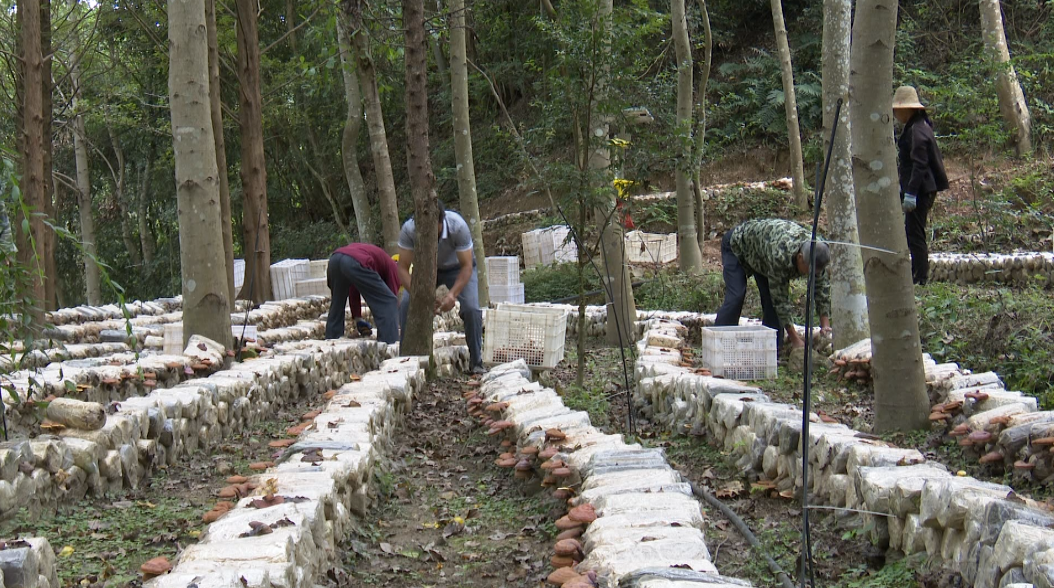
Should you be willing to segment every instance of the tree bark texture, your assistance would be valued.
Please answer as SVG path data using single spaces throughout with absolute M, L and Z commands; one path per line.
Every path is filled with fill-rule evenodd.
M 793 69 L 791 55 L 783 13 L 781 0 L 770 0 L 777 47 L 781 69 L 787 127 L 788 131 L 791 170 L 793 182 L 794 199 L 797 206 L 804 208 L 808 206 L 808 196 L 806 191 L 800 130 L 799 126 L 793 75 Z
M 246 262 L 246 280 L 239 297 L 249 299 L 258 304 L 271 299 L 269 225 L 267 195 L 267 175 L 262 133 L 262 99 L 260 87 L 260 53 L 257 26 L 256 3 L 252 0 L 236 0 L 237 26 L 240 134 L 241 140 L 241 178 L 243 189 L 243 246 Z M 249 280 L 249 271 L 254 273 L 253 279 Z
M 344 6 L 349 18 L 350 26 L 349 33 L 351 45 L 356 62 L 361 87 L 365 100 L 366 119 L 379 196 L 382 230 L 385 250 L 392 254 L 397 252 L 398 235 L 401 227 L 398 210 L 398 201 L 391 164 L 377 80 L 377 73 L 370 53 L 369 40 L 364 29 L 362 13 L 363 0 L 344 0 Z
M 107 123 L 107 129 L 115 155 L 116 165 L 112 170 L 115 186 L 112 198 L 119 215 L 122 241 L 129 255 L 129 259 L 134 266 L 141 266 L 142 259 L 131 228 L 131 216 L 125 200 L 126 168 L 123 148 L 112 126 Z
M 51 5 L 51 0 L 41 0 L 40 6 L 42 73 L 43 157 L 44 169 L 43 176 L 45 189 L 42 211 L 47 219 L 56 219 L 54 200 L 56 192 L 54 183 L 53 164 L 53 99 L 52 95 L 53 89 L 52 67 L 53 59 Z M 58 286 L 60 277 L 57 268 L 55 255 L 57 243 L 54 231 L 48 229 L 43 232 L 45 275 L 49 278 L 44 281 L 46 305 L 46 310 L 55 310 L 58 306 Z
M 183 305 L 183 345 L 194 334 L 202 335 L 229 348 L 232 340 L 228 283 L 224 258 L 219 188 L 209 90 L 208 48 L 204 0 L 169 0 L 169 83 L 180 243 Z
M 866 290 L 859 244 L 852 165 L 850 127 L 849 89 L 850 41 L 852 0 L 824 0 L 822 75 L 823 115 L 823 134 L 826 144 L 830 142 L 831 130 L 837 128 L 828 175 L 825 186 L 828 220 L 828 237 L 835 242 L 831 244 L 832 263 L 828 267 L 831 285 L 832 305 L 832 321 L 835 349 L 841 349 L 870 336 L 867 314 Z M 840 98 L 843 102 L 838 119 L 834 117 L 836 105 Z
M 340 51 L 342 70 L 347 107 L 346 123 L 342 135 L 342 160 L 345 178 L 348 185 L 354 211 L 359 242 L 374 243 L 372 212 L 358 162 L 358 138 L 362 127 L 363 109 L 359 83 L 355 71 L 356 67 L 355 62 L 350 56 L 351 46 L 348 36 L 348 19 L 343 10 L 337 20 L 337 34 Z
M 96 261 L 97 248 L 95 244 L 96 236 L 93 215 L 90 172 L 88 155 L 87 136 L 83 115 L 80 111 L 80 78 L 79 65 L 75 60 L 70 69 L 70 80 L 73 88 L 72 92 L 73 128 L 78 210 L 79 210 L 81 244 L 83 251 L 83 260 L 85 280 L 85 294 L 88 305 L 101 305 L 100 271 Z
M 858 0 L 852 35 L 850 86 L 853 171 L 859 218 L 870 219 L 859 227 L 861 244 L 891 252 L 866 249 L 862 251 L 873 351 L 872 369 L 875 394 L 875 431 L 927 429 L 929 408 L 909 257 L 900 202 L 892 119 L 892 82 L 894 41 L 898 5 L 897 0 Z
M 47 195 L 45 177 L 45 159 L 44 155 L 45 127 L 43 88 L 43 61 L 41 41 L 41 8 L 39 0 L 21 0 L 18 5 L 22 27 L 21 35 L 22 45 L 23 87 L 22 102 L 22 187 L 23 199 L 33 212 L 44 212 Z M 18 260 L 33 273 L 32 294 L 39 308 L 34 312 L 33 325 L 40 326 L 43 316 L 41 311 L 47 303 L 45 282 L 48 278 L 45 265 L 46 227 L 41 217 L 34 214 L 28 220 L 29 229 L 28 234 L 22 230 L 23 218 L 20 212 L 15 216 L 19 239 L 18 248 Z
M 697 92 L 695 108 L 695 121 L 694 144 L 692 168 L 692 186 L 695 204 L 697 241 L 701 252 L 706 240 L 705 207 L 705 200 L 702 188 L 701 175 L 702 162 L 705 149 L 705 141 L 707 121 L 707 88 L 711 70 L 712 60 L 713 40 L 707 4 L 705 0 L 696 0 L 700 10 L 704 37 L 703 42 L 703 56 L 702 65 L 697 84 Z
M 466 48 L 466 8 L 464 0 L 449 0 L 450 12 L 449 22 L 450 30 L 450 70 L 456 166 L 461 212 L 471 229 L 477 268 L 479 303 L 484 308 L 489 305 L 489 288 L 481 220 L 479 210 L 473 156 L 468 87 L 468 72 Z
M 991 62 L 995 71 L 996 89 L 1000 111 L 1007 125 L 1014 135 L 1015 150 L 1018 156 L 1028 155 L 1032 149 L 1030 130 L 1030 113 L 1015 70 L 1010 61 L 1010 56 L 1004 29 L 999 0 L 980 0 L 980 12 L 982 32 L 987 57 Z
M 156 239 L 152 230 L 149 215 L 150 191 L 152 167 L 154 155 L 152 143 L 141 172 L 137 200 L 137 217 L 145 274 L 151 270 L 156 251 Z
M 438 234 L 438 200 L 434 190 L 434 180 L 429 151 L 427 77 L 427 59 L 422 0 L 402 0 L 405 35 L 406 121 L 407 151 L 410 186 L 415 206 L 415 241 L 409 312 L 400 349 L 403 355 L 431 355 L 433 348 L 433 321 L 435 300 Z
M 677 133 L 686 135 L 680 144 L 684 145 L 681 161 L 676 172 L 676 195 L 678 215 L 679 268 L 683 272 L 693 274 L 701 273 L 702 265 L 702 258 L 699 246 L 696 219 L 695 200 L 691 184 L 692 175 L 690 167 L 694 160 L 692 156 L 692 119 L 694 99 L 693 74 L 693 63 L 685 13 L 685 4 L 687 0 L 672 0 L 671 5 L 672 32 L 676 55 L 678 76 L 676 100 L 676 117 Z
M 215 0 L 205 0 L 209 67 L 209 90 L 211 117 L 217 162 L 221 212 L 221 225 L 223 241 L 225 269 L 228 281 L 228 296 L 232 307 L 237 295 L 234 283 L 233 232 L 229 182 L 222 114 L 220 71 L 220 63 L 218 51 L 218 35 L 215 10 Z M 146 249 L 144 240 L 144 261 L 146 257 Z
M 622 224 L 615 209 L 616 202 L 613 194 L 595 213 L 598 223 L 604 223 L 601 237 L 603 265 L 602 285 L 609 289 L 608 318 L 606 325 L 606 335 L 609 343 L 622 346 L 632 345 L 633 331 L 636 318 L 636 309 L 628 266 L 625 262 L 625 243 Z M 595 101 L 592 106 L 590 136 L 585 139 L 590 146 L 588 165 L 594 172 L 593 177 L 603 177 L 606 187 L 610 187 L 610 151 L 608 145 L 609 126 L 605 123 L 600 123 L 600 115 L 596 105 L 606 99 L 610 75 L 613 0 L 601 0 L 598 4 L 597 26 L 601 27 L 603 54 L 600 59 Z M 603 170 L 602 174 L 594 173 Z

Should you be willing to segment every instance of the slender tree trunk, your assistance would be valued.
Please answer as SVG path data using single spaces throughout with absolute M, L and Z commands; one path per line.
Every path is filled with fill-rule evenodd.
M 603 273 L 601 277 L 603 284 L 610 292 L 606 332 L 608 343 L 627 347 L 633 343 L 636 310 L 628 267 L 625 261 L 625 245 L 623 229 L 617 213 L 611 214 L 616 205 L 613 192 L 609 191 L 612 195 L 595 213 L 598 223 L 602 223 L 606 217 L 611 220 L 603 225 L 602 242 Z M 612 23 L 613 7 L 612 0 L 601 0 L 598 4 L 598 26 L 602 27 L 604 52 L 598 75 L 597 90 L 590 121 L 589 137 L 584 139 L 589 147 L 588 168 L 594 172 L 591 177 L 603 177 L 604 186 L 610 188 L 610 153 L 607 142 L 609 130 L 608 125 L 602 122 L 596 105 L 606 99 L 610 75 Z
M 806 192 L 801 139 L 796 102 L 791 55 L 783 13 L 781 0 L 770 0 L 777 46 L 780 62 L 785 102 L 785 109 L 789 140 L 790 158 L 795 204 L 803 209 L 808 206 L 808 196 Z
M 485 252 L 475 179 L 468 88 L 468 74 L 466 50 L 466 9 L 464 0 L 450 0 L 450 62 L 456 165 L 461 211 L 471 229 L 477 268 L 479 303 L 481 307 L 489 306 L 489 288 L 486 263 L 478 263 L 485 259 Z
M 438 234 L 438 200 L 434 190 L 434 179 L 429 152 L 427 79 L 427 63 L 422 0 L 402 0 L 405 35 L 405 49 L 407 117 L 406 127 L 409 177 L 415 208 L 415 225 L 416 231 L 409 312 L 400 350 L 403 355 L 431 355 L 433 350 L 433 323 L 436 279 Z
M 866 292 L 858 234 L 851 151 L 849 93 L 849 77 L 851 16 L 852 0 L 824 0 L 822 73 L 823 95 L 823 130 L 825 141 L 829 143 L 832 128 L 837 127 L 826 189 L 829 237 L 838 243 L 832 244 L 832 262 L 828 267 L 832 291 L 832 317 L 835 349 L 840 349 L 868 337 L 870 332 L 867 316 Z M 839 98 L 843 102 L 838 121 L 834 120 L 834 111 Z
M 358 162 L 358 138 L 362 128 L 363 110 L 359 82 L 356 76 L 354 59 L 350 58 L 350 44 L 347 31 L 348 21 L 346 13 L 342 11 L 337 20 L 337 33 L 340 52 L 345 94 L 347 102 L 347 114 L 345 126 L 342 135 L 342 159 L 345 178 L 349 188 L 356 220 L 359 242 L 374 243 L 372 212 Z
M 46 189 L 44 144 L 45 138 L 45 124 L 43 88 L 43 62 L 41 42 L 41 8 L 39 0 L 21 0 L 18 5 L 22 28 L 23 99 L 22 104 L 22 189 L 24 202 L 35 211 L 40 212 L 45 210 Z M 33 325 L 40 326 L 43 316 L 41 312 L 47 303 L 45 282 L 48 278 L 45 263 L 45 236 L 46 228 L 41 217 L 33 215 L 28 220 L 29 229 L 28 234 L 22 230 L 23 218 L 16 221 L 19 239 L 18 260 L 33 273 L 32 294 L 39 306 L 33 314 Z
M 113 199 L 115 205 L 119 213 L 122 241 L 128 252 L 130 260 L 134 266 L 141 266 L 142 262 L 139 249 L 136 245 L 134 236 L 130 226 L 130 215 L 125 199 L 126 176 L 125 171 L 125 160 L 123 150 L 116 134 L 108 123 L 107 129 L 116 158 L 116 167 L 113 171 L 115 184 Z
M 702 160 L 705 149 L 705 139 L 707 120 L 707 88 L 711 70 L 713 41 L 712 33 L 706 0 L 697 0 L 701 15 L 704 36 L 703 45 L 703 62 L 699 78 L 695 110 L 695 121 L 694 144 L 692 171 L 692 183 L 696 212 L 696 222 L 697 240 L 701 253 L 706 239 L 705 208 L 705 200 L 702 188 L 701 177 Z
M 305 135 L 308 143 L 309 151 L 309 157 L 305 158 L 304 162 L 309 171 L 314 177 L 319 184 L 324 197 L 330 205 L 334 218 L 334 220 L 345 239 L 350 239 L 351 235 L 341 213 L 341 208 L 338 203 L 335 195 L 330 188 L 327 178 L 318 167 L 311 163 L 312 159 L 320 161 L 322 157 L 314 131 L 308 126 L 305 131 Z
M 144 166 L 141 170 L 142 175 L 140 179 L 137 202 L 137 217 L 144 268 L 144 275 L 150 273 L 155 256 L 156 248 L 156 241 L 149 220 L 149 195 L 150 179 L 154 154 L 151 144 Z
M 237 295 L 234 284 L 233 239 L 233 232 L 229 182 L 222 115 L 220 65 L 218 51 L 218 36 L 215 9 L 215 0 L 205 0 L 209 69 L 209 92 L 211 116 L 218 172 L 221 218 L 221 226 L 223 242 L 225 270 L 228 282 L 228 296 L 232 307 Z M 144 241 L 144 260 L 146 256 L 146 241 Z
M 694 162 L 692 151 L 692 113 L 694 100 L 693 73 L 693 63 L 685 13 L 685 0 L 672 0 L 671 7 L 672 30 L 677 62 L 678 79 L 676 101 L 676 112 L 677 134 L 687 135 L 681 144 L 686 146 L 682 151 L 682 157 L 676 172 L 676 183 L 679 254 L 679 265 L 682 272 L 696 274 L 702 271 L 702 258 L 699 246 L 696 222 L 695 200 L 691 185 L 691 166 Z
M 996 72 L 996 90 L 1001 113 L 1007 125 L 1014 134 L 1015 149 L 1018 156 L 1028 155 L 1032 149 L 1030 130 L 1031 116 L 1015 70 L 1010 61 L 1010 55 L 1005 35 L 999 0 L 980 0 L 980 12 L 983 38 L 987 56 Z
M 222 212 L 220 208 L 219 182 L 209 94 L 209 64 L 204 0 L 168 0 L 170 73 L 169 80 L 178 216 L 180 231 L 184 346 L 192 334 L 199 334 L 229 347 L 232 341 L 228 284 L 223 257 Z
M 851 121 L 855 189 L 859 217 L 869 219 L 858 228 L 862 245 L 890 251 L 863 250 L 864 273 L 868 295 L 868 308 L 872 335 L 875 400 L 875 431 L 928 429 L 928 401 L 909 256 L 899 201 L 896 157 L 892 128 L 892 83 L 894 39 L 898 4 L 896 0 L 858 0 L 853 28 L 850 79 Z
M 390 254 L 396 253 L 400 227 L 397 195 L 395 187 L 377 82 L 377 74 L 370 52 L 369 41 L 363 28 L 362 11 L 362 0 L 344 0 L 345 9 L 349 17 L 351 46 L 356 61 L 362 93 L 365 100 L 366 120 L 379 195 L 379 199 L 384 247 Z
M 436 70 L 440 77 L 446 79 L 448 67 L 447 61 L 442 49 L 441 34 L 431 32 L 426 29 L 426 37 L 436 66 Z M 436 20 L 437 13 L 442 9 L 441 0 L 425 0 L 426 10 L 426 16 L 429 21 Z
M 97 250 L 95 245 L 96 235 L 94 226 L 87 138 L 83 116 L 80 111 L 79 97 L 81 89 L 79 83 L 79 65 L 75 60 L 70 71 L 70 78 L 73 89 L 72 107 L 73 113 L 73 127 L 78 209 L 79 209 L 82 248 L 84 252 L 83 259 L 85 278 L 85 292 L 87 303 L 92 306 L 101 304 L 100 274 L 96 259 Z
M 252 0 L 237 0 L 237 30 L 241 149 L 241 176 L 244 200 L 243 217 L 243 249 L 246 253 L 246 272 L 254 271 L 254 280 L 247 280 L 239 297 L 249 299 L 258 304 L 271 299 L 270 270 L 270 248 L 267 194 L 267 174 L 263 144 L 262 101 L 260 86 L 260 53 L 257 26 L 256 3 Z M 252 291 L 248 291 L 251 281 Z
M 51 0 L 41 0 L 41 20 L 42 89 L 43 139 L 44 184 L 45 188 L 42 211 L 47 219 L 55 219 L 55 187 L 53 169 L 53 96 L 52 61 L 53 63 L 51 4 Z M 45 275 L 49 278 L 44 281 L 45 290 L 46 310 L 58 309 L 58 293 L 59 275 L 56 264 L 56 236 L 53 230 L 48 229 L 43 232 Z

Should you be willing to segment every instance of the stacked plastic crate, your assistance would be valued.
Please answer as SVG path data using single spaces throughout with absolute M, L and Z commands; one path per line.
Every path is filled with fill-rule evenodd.
M 507 302 L 518 303 L 524 303 L 524 286 L 520 279 L 519 256 L 497 256 L 486 258 L 487 279 L 491 304 Z
M 577 261 L 577 250 L 573 240 L 568 239 L 570 229 L 563 224 L 550 227 L 533 230 L 522 234 L 525 267 L 529 268 L 541 265 L 551 265 L 555 263 L 568 263 Z

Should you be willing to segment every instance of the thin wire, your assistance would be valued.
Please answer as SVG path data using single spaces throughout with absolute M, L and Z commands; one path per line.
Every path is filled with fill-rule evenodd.
M 801 588 L 805 587 L 805 578 L 808 573 L 811 587 L 816 588 L 816 583 L 813 564 L 808 502 L 809 488 L 809 415 L 811 411 L 811 367 L 812 309 L 815 291 L 815 264 L 817 229 L 823 193 L 833 151 L 834 142 L 837 131 L 837 125 L 832 125 L 831 137 L 822 171 L 818 168 L 818 179 L 814 201 L 808 272 L 805 320 L 805 339 L 803 373 L 802 468 L 802 518 L 803 522 L 802 533 L 803 546 L 801 571 L 799 577 Z M 838 121 L 843 100 L 839 98 L 836 104 L 833 120 Z

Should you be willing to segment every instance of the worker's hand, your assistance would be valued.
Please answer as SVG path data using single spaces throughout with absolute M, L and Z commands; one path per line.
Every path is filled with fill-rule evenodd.
M 441 299 L 436 301 L 436 312 L 439 313 L 447 312 L 453 308 L 456 302 L 456 297 L 449 293 Z
M 902 202 L 902 208 L 905 213 L 908 213 L 915 210 L 917 206 L 917 200 L 916 195 L 905 193 Z
M 361 318 L 356 320 L 356 329 L 360 336 L 365 337 L 372 335 L 372 326 L 369 322 Z

